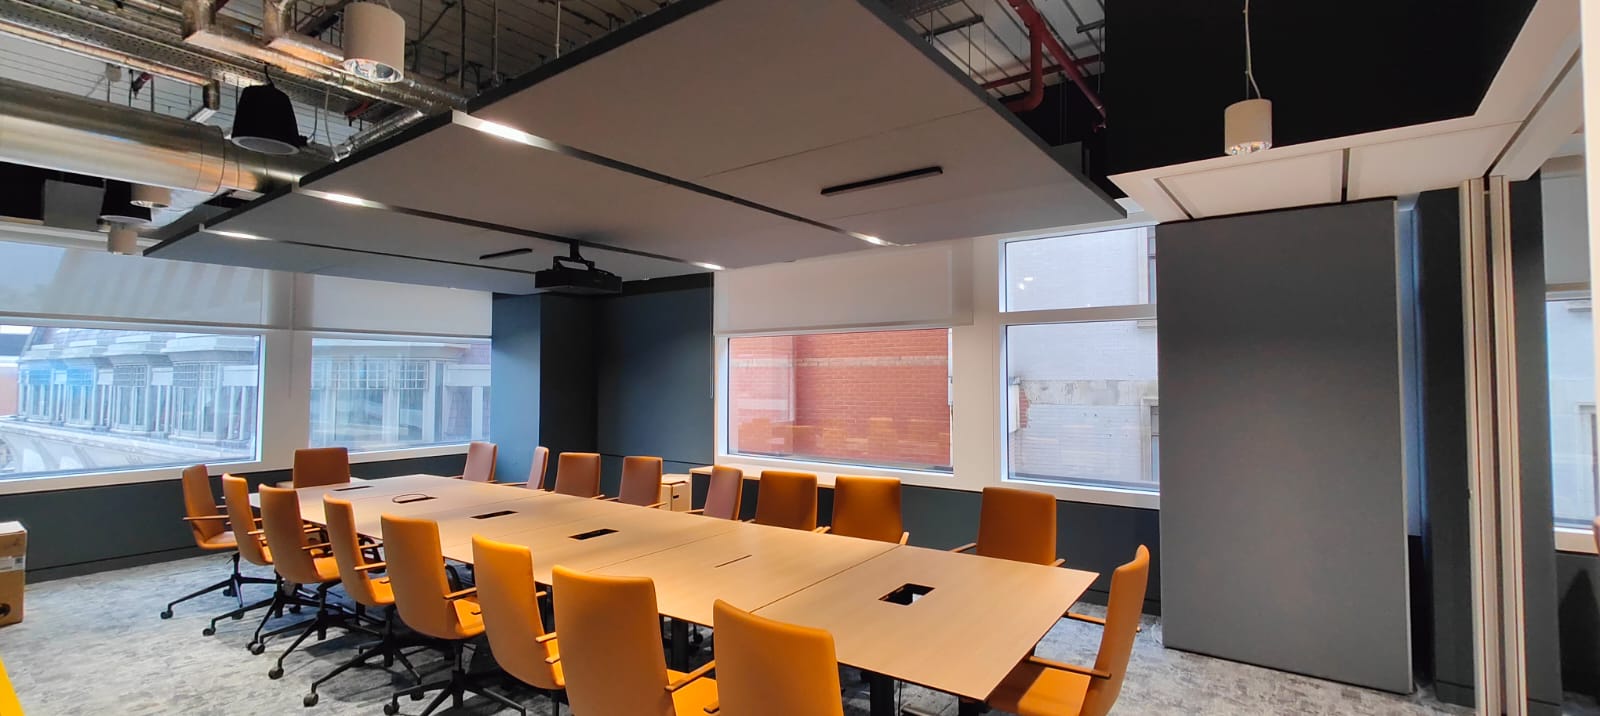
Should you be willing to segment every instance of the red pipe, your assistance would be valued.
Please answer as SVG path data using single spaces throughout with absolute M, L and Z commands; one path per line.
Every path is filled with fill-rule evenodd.
M 1044 62 L 1043 33 L 1039 27 L 1031 25 L 1029 30 L 1030 50 L 1030 89 L 1026 97 L 1006 103 L 1007 108 L 1018 113 L 1036 109 L 1044 100 Z
M 1029 79 L 1030 73 L 1022 73 L 984 82 L 980 85 L 984 89 L 993 89 L 1007 85 L 1016 84 Z M 1081 67 L 1100 61 L 1100 55 L 1091 55 L 1077 59 L 1077 64 Z M 1043 68 L 1043 72 L 1045 76 L 1062 73 L 1061 65 L 1051 64 Z
M 1078 68 L 1075 59 L 1050 31 L 1047 21 L 1040 15 L 1030 0 L 1006 0 L 1031 33 L 1035 27 L 1041 28 L 1045 46 L 1056 59 L 1062 70 L 1079 89 L 1104 120 L 1107 113 L 1103 102 L 1089 85 L 1082 73 Z

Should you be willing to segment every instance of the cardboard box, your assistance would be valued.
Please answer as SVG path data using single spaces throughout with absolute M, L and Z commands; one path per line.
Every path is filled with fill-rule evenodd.
M 24 614 L 23 604 L 25 579 L 25 562 L 27 539 L 27 531 L 19 521 L 0 522 L 0 626 L 21 622 Z

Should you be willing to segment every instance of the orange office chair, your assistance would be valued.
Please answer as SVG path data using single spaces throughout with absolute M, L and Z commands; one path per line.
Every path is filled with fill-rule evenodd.
M 527 547 L 499 542 L 475 535 L 472 539 L 475 577 L 485 630 L 496 661 L 504 671 L 519 680 L 544 692 L 552 699 L 552 713 L 558 712 L 560 693 L 566 688 L 555 634 L 546 632 L 539 602 L 547 593 L 538 590 L 533 573 L 532 555 Z
M 561 654 L 556 659 L 562 666 L 569 702 L 575 714 L 645 716 L 703 716 L 716 710 L 716 682 L 704 676 L 716 667 L 714 660 L 687 674 L 667 669 L 661 643 L 660 622 L 653 581 L 648 578 L 599 576 L 555 566 L 553 572 L 555 623 L 561 638 Z
M 712 467 L 704 508 L 689 511 L 691 512 L 721 519 L 738 520 L 740 516 L 743 486 L 743 471 L 738 468 L 717 465 Z
M 987 703 L 993 708 L 1025 716 L 1103 716 L 1111 711 L 1124 681 L 1139 622 L 1148 580 L 1149 552 L 1141 544 L 1134 559 L 1114 571 L 1101 643 L 1093 669 L 1062 663 L 1030 655 L 1009 674 L 989 697 Z
M 523 487 L 530 489 L 544 489 L 544 482 L 548 466 L 549 456 L 549 448 L 542 446 L 536 446 L 533 453 L 529 476 Z
M 19 699 L 2 663 L 0 663 L 0 714 L 20 716 L 24 713 Z
M 497 454 L 497 444 L 481 441 L 473 441 L 469 443 L 463 474 L 459 478 L 468 481 L 494 483 Z
M 355 630 L 346 613 L 338 604 L 329 604 L 327 595 L 330 588 L 340 583 L 340 573 L 335 558 L 327 552 L 328 543 L 312 544 L 300 512 L 299 499 L 295 490 L 262 485 L 259 490 L 262 531 L 274 561 L 274 568 L 285 583 L 315 587 L 315 615 L 296 626 L 303 627 L 302 631 L 280 655 L 275 665 L 268 673 L 270 678 L 277 679 L 283 675 L 283 661 L 314 632 L 320 640 L 325 639 L 327 630 L 332 627 Z
M 716 638 L 717 685 L 721 713 L 732 716 L 843 716 L 839 671 L 833 638 L 828 631 L 784 623 L 757 616 L 719 599 L 712 605 Z
M 345 447 L 324 447 L 295 449 L 292 472 L 292 484 L 294 488 L 310 487 L 349 483 L 351 478 L 348 451 Z
M 1058 567 L 1065 561 L 1056 557 L 1056 500 L 1051 494 L 1013 488 L 985 487 L 982 495 L 978 541 L 950 550 L 960 552 L 974 550 L 979 555 Z
M 901 481 L 895 478 L 848 476 L 840 476 L 835 478 L 832 525 L 821 529 L 839 535 L 902 544 L 907 542 L 910 533 L 904 531 L 901 504 Z
M 236 597 L 240 609 L 245 606 L 241 586 L 245 584 L 276 584 L 275 580 L 243 576 L 239 571 L 240 559 L 234 535 L 228 528 L 228 518 L 224 506 L 217 504 L 215 496 L 211 489 L 209 473 L 206 465 L 195 465 L 182 470 L 181 485 L 185 506 L 185 519 L 197 547 L 206 551 L 231 551 L 231 572 L 228 578 L 188 594 L 168 604 L 160 614 L 161 619 L 171 619 L 175 605 L 221 589 L 225 596 Z
M 754 523 L 810 531 L 817 529 L 817 477 L 810 473 L 779 470 L 764 470 L 761 475 L 758 487 L 756 511 Z
M 657 508 L 665 504 L 660 498 L 663 475 L 663 460 L 659 457 L 628 456 L 624 458 L 618 497 L 613 499 L 625 504 Z
M 600 479 L 601 463 L 600 456 L 595 453 L 571 453 L 563 452 L 558 457 L 557 469 L 553 489 L 556 493 L 580 497 L 600 497 Z
M 396 637 L 393 628 L 398 619 L 395 613 L 393 591 L 387 577 L 373 578 L 372 573 L 385 569 L 385 563 L 376 559 L 368 559 L 369 554 L 375 557 L 379 546 L 375 541 L 362 537 L 357 533 L 354 509 L 351 502 L 325 494 L 323 501 L 329 543 L 344 590 L 355 604 L 358 618 L 362 618 L 367 608 L 384 611 L 383 626 L 379 641 L 361 648 L 357 655 L 313 682 L 303 702 L 306 707 L 314 706 L 318 700 L 317 689 L 324 683 L 351 668 L 365 664 L 375 657 L 381 657 L 386 668 L 398 659 L 415 683 L 423 681 L 402 650 L 404 643 Z
M 222 478 L 224 501 L 230 527 L 236 538 L 237 550 L 243 560 L 257 566 L 273 568 L 273 557 L 249 501 L 249 485 L 245 479 L 224 474 Z M 238 619 L 250 611 L 265 607 L 266 611 L 258 624 L 248 645 L 252 655 L 264 652 L 264 638 L 296 627 L 292 626 L 266 635 L 262 633 L 269 620 L 281 616 L 285 607 L 315 606 L 315 602 L 303 597 L 294 586 L 285 583 L 274 571 L 276 587 L 272 597 L 215 617 L 202 632 L 206 636 L 215 635 L 217 623 L 228 618 Z
M 437 523 L 431 520 L 406 518 L 383 514 L 381 524 L 387 570 L 399 616 L 407 626 L 426 637 L 446 641 L 451 654 L 451 669 L 448 677 L 396 691 L 383 709 L 390 716 L 398 713 L 400 696 L 417 698 L 429 691 L 440 690 L 439 695 L 424 709 L 423 716 L 431 715 L 448 697 L 454 707 L 460 707 L 467 693 L 482 695 L 525 714 L 520 704 L 480 686 L 478 677 L 468 675 L 464 652 L 465 643 L 483 634 L 484 626 L 474 587 L 451 591 L 444 564 Z

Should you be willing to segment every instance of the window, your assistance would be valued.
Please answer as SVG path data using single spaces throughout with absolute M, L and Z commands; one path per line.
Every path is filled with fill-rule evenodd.
M 950 335 L 948 328 L 729 338 L 726 365 L 727 452 L 742 455 L 800 459 L 823 462 L 949 472 L 951 468 Z
M 1558 525 L 1588 529 L 1591 521 L 1600 511 L 1600 461 L 1597 456 L 1593 336 L 1592 310 L 1589 298 L 1553 297 L 1546 305 L 1549 374 L 1551 461 L 1555 517 Z
M 312 379 L 310 405 L 310 443 L 313 447 L 343 446 L 357 452 L 459 443 L 487 439 L 490 373 L 488 340 L 457 338 L 371 339 L 316 337 L 312 344 Z
M 1153 232 L 1146 227 L 1005 243 L 1004 279 L 1007 312 L 1027 311 L 1026 317 L 1004 316 L 1005 420 L 1007 475 L 1010 480 L 1156 491 L 1159 484 L 1159 418 Z
M 257 457 L 261 350 L 259 336 L 202 334 L 164 331 L 0 325 L 0 480 L 88 472 L 253 460 Z

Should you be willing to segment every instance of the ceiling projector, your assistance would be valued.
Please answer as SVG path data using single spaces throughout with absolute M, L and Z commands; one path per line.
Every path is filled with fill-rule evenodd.
M 553 259 L 552 267 L 535 273 L 535 292 L 588 296 L 621 294 L 623 280 L 617 275 L 596 267 L 595 262 L 581 258 L 578 245 L 574 243 L 571 247 L 569 256 L 558 256 Z

